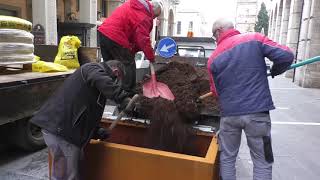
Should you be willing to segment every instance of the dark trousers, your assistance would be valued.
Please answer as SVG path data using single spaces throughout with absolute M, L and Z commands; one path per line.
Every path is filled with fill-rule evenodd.
M 136 80 L 136 71 L 135 58 L 134 60 L 135 55 L 131 53 L 129 49 L 123 47 L 118 44 L 110 39 L 99 32 L 100 38 L 100 44 L 101 52 L 103 59 L 103 61 L 114 60 L 118 60 L 122 62 L 124 64 L 125 68 L 125 75 L 122 81 L 122 88 L 127 91 L 133 91 L 135 90 Z
M 45 130 L 42 130 L 43 135 L 45 142 L 46 143 L 51 154 L 52 159 L 51 164 L 51 176 L 50 180 L 79 180 L 84 179 L 82 176 L 81 170 L 81 166 L 83 159 L 84 155 L 83 152 L 83 148 L 78 147 L 66 141 L 62 138 L 56 135 L 52 134 Z

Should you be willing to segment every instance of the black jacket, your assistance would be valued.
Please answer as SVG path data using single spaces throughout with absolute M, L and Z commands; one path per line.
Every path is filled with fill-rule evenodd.
M 105 105 L 106 99 L 113 99 L 115 89 L 119 87 L 115 82 L 116 77 L 113 76 L 112 71 L 106 64 L 89 63 L 82 66 L 66 79 L 64 83 L 57 91 L 41 108 L 34 116 L 31 121 L 33 123 L 54 134 L 62 137 L 67 141 L 82 148 L 90 139 L 96 126 L 98 126 L 100 120 L 101 120 Z

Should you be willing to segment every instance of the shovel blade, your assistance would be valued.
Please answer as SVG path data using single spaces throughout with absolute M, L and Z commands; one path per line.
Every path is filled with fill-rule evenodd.
M 173 94 L 167 85 L 163 83 L 159 82 L 158 81 L 156 85 L 157 89 L 157 90 L 162 98 L 170 100 L 174 100 L 175 98 Z
M 143 85 L 143 95 L 146 97 L 150 98 L 159 97 L 170 100 L 174 100 L 175 98 L 173 94 L 167 85 L 163 83 L 159 82 L 152 82 L 151 80 L 147 82 Z

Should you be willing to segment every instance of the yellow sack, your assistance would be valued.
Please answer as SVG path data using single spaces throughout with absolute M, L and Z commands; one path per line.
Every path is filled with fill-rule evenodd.
M 3 29 L 20 29 L 22 30 L 29 31 L 29 33 L 32 29 L 32 23 L 26 20 L 19 18 L 10 16 L 6 16 L 0 15 L 0 28 Z
M 58 64 L 57 64 L 50 62 L 41 61 L 40 58 L 41 57 L 35 56 L 36 63 L 32 63 L 32 71 L 35 72 L 63 72 L 68 71 L 68 68 L 62 65 Z
M 60 64 L 65 66 L 70 69 L 72 69 L 80 67 L 80 65 L 78 59 L 77 51 L 81 44 L 81 42 L 78 37 L 74 36 L 63 36 L 60 41 L 58 49 L 58 53 L 56 57 L 55 58 L 54 63 Z

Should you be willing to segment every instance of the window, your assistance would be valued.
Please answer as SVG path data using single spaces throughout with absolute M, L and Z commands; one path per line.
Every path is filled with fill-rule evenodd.
M 21 17 L 21 9 L 19 7 L 13 6 L 8 5 L 0 4 L 0 15 L 5 15 L 10 16 Z
M 76 5 L 76 11 L 78 11 L 79 13 L 80 9 L 80 0 L 77 0 Z
M 193 21 L 190 21 L 189 24 L 189 30 L 193 30 Z
M 102 17 L 107 17 L 107 2 L 104 0 L 102 0 L 102 4 L 101 7 L 102 5 L 101 9 L 102 13 Z
M 0 13 L 1 15 L 12 16 L 17 16 L 17 12 L 15 11 L 4 9 L 0 9 Z
M 181 34 L 181 21 L 178 21 L 177 26 L 177 34 Z

